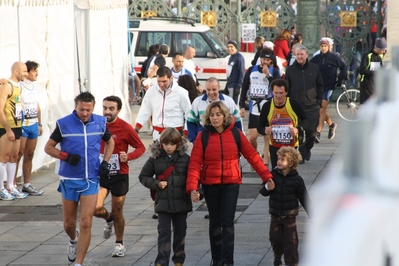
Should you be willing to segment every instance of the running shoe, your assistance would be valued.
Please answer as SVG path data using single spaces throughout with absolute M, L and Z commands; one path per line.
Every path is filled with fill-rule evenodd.
M 333 139 L 335 136 L 335 131 L 337 127 L 337 124 L 335 123 L 333 123 L 329 126 L 328 139 Z
M 28 195 L 28 194 L 20 192 L 17 188 L 13 187 L 10 192 L 11 195 L 18 199 L 23 199 L 27 197 Z
M 8 201 L 16 199 L 14 198 L 16 197 L 11 194 L 10 193 L 6 188 L 4 188 L 0 190 L 0 199 L 3 200 Z
M 70 262 L 74 262 L 76 260 L 77 246 L 77 241 L 71 241 L 70 239 L 69 244 L 67 250 L 67 255 L 68 259 Z M 76 238 L 78 238 L 79 234 L 79 230 L 76 230 Z
M 317 143 L 320 143 L 320 132 L 316 132 L 315 141 L 313 142 Z
M 125 248 L 123 244 L 117 243 L 116 242 L 114 249 L 113 254 L 112 252 L 112 257 L 121 257 L 125 256 Z
M 107 239 L 110 237 L 112 233 L 112 229 L 114 221 L 110 221 L 112 222 L 105 222 L 105 225 L 103 229 L 103 237 Z
M 45 192 L 42 190 L 38 190 L 30 184 L 29 185 L 28 187 L 23 186 L 22 188 L 22 192 L 27 193 L 30 195 L 35 196 L 39 196 L 43 194 Z

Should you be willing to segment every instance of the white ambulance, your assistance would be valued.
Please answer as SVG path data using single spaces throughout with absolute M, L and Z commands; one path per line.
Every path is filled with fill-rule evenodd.
M 131 46 L 133 51 L 134 68 L 137 73 L 141 73 L 141 67 L 148 54 L 149 47 L 154 44 L 165 44 L 170 47 L 170 51 L 169 55 L 166 59 L 166 66 L 172 67 L 172 57 L 175 52 L 180 52 L 184 54 L 185 50 L 188 45 L 195 47 L 196 51 L 196 55 L 193 60 L 196 67 L 196 75 L 205 90 L 204 82 L 211 76 L 218 78 L 221 84 L 221 89 L 224 89 L 226 81 L 226 66 L 230 56 L 227 52 L 225 44 L 221 42 L 208 26 L 198 23 L 194 23 L 187 19 L 177 18 L 156 18 L 134 19 L 130 20 L 129 26 Z M 254 57 L 254 53 L 249 53 L 239 52 L 244 56 L 247 70 L 251 66 L 251 62 Z

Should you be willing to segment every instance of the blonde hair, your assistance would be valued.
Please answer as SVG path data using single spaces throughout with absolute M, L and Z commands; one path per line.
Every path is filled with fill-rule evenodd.
M 214 101 L 216 102 L 211 102 L 207 107 L 205 113 L 203 117 L 203 124 L 204 126 L 208 126 L 211 125 L 210 118 L 210 114 L 211 110 L 218 107 L 223 115 L 224 115 L 224 119 L 223 124 L 224 128 L 228 127 L 232 122 L 232 117 L 230 112 L 226 105 L 221 101 Z
M 286 157 L 288 162 L 292 164 L 291 170 L 292 169 L 297 169 L 300 161 L 302 160 L 302 157 L 299 151 L 293 147 L 287 146 L 283 146 L 277 151 L 277 155 L 279 156 Z

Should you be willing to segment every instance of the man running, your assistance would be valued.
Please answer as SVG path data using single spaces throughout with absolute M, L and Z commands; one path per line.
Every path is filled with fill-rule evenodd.
M 118 117 L 122 107 L 122 102 L 120 98 L 116 96 L 109 96 L 103 99 L 103 114 L 107 120 L 107 125 L 108 129 L 111 133 L 115 143 L 115 147 L 109 163 L 110 172 L 108 176 L 100 176 L 100 186 L 97 201 L 96 210 L 94 214 L 97 218 L 102 218 L 106 221 L 103 233 L 103 238 L 109 238 L 112 233 L 112 227 L 114 224 L 116 238 L 114 250 L 112 254 L 113 257 L 121 257 L 125 255 L 125 249 L 123 239 L 125 220 L 123 214 L 123 207 L 126 195 L 129 189 L 129 167 L 128 162 L 138 158 L 146 151 L 144 145 L 131 125 Z M 108 212 L 104 205 L 105 199 L 108 195 L 110 191 L 112 195 L 111 212 Z M 102 141 L 100 153 L 102 157 L 104 151 L 105 143 Z M 129 146 L 133 147 L 136 150 L 128 153 Z

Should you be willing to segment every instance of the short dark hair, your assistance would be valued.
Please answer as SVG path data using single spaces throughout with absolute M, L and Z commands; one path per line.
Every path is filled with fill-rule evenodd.
M 121 100 L 118 96 L 110 95 L 112 96 L 108 96 L 103 99 L 103 102 L 106 101 L 116 102 L 117 104 L 117 109 L 120 110 L 121 110 L 122 106 L 122 102 Z
M 169 52 L 169 46 L 165 44 L 161 44 L 159 48 L 159 54 L 162 54 L 167 55 Z
M 36 70 L 39 66 L 39 64 L 33 61 L 28 61 L 30 60 L 26 61 L 27 72 L 30 72 L 32 70 Z
M 165 66 L 160 66 L 156 73 L 156 74 L 158 77 L 162 77 L 167 76 L 167 78 L 170 78 L 172 75 L 172 73 L 169 67 Z
M 89 92 L 83 92 L 81 93 L 75 97 L 74 102 L 75 100 L 75 107 L 78 103 L 79 102 L 93 102 L 94 105 L 95 103 L 95 97 Z
M 281 87 L 284 86 L 285 92 L 288 92 L 289 88 L 289 84 L 287 80 L 283 79 L 279 78 L 281 79 L 274 79 L 271 83 L 270 87 L 273 92 L 274 85 L 275 86 Z
M 182 56 L 184 55 L 180 52 L 176 52 L 174 53 L 172 58 L 174 59 L 178 56 Z

